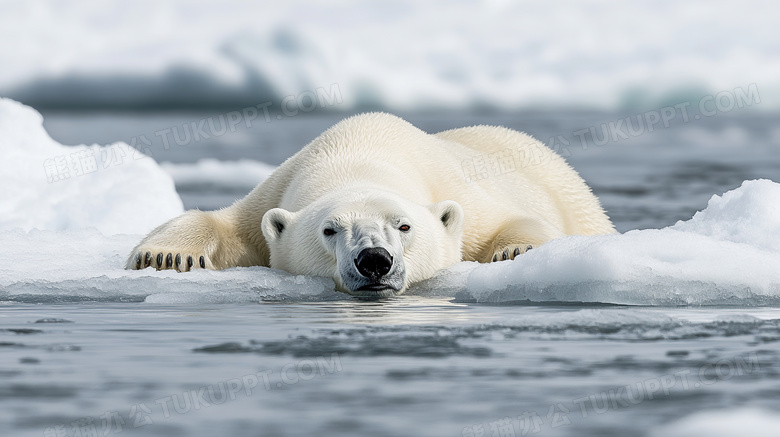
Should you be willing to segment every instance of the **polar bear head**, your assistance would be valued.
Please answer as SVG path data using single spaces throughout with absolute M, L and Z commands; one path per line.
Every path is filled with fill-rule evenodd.
M 358 296 L 371 298 L 386 297 L 401 293 L 412 283 L 431 277 L 436 271 L 460 261 L 464 212 L 458 203 L 448 200 L 429 205 L 420 205 L 394 193 L 373 189 L 337 193 L 321 198 L 295 213 L 279 208 L 270 209 L 262 218 L 262 231 L 270 250 L 270 266 L 296 274 L 332 277 L 339 290 Z

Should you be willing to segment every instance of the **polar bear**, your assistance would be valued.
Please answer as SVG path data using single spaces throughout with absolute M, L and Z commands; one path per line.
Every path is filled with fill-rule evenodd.
M 503 127 L 475 126 L 428 134 L 400 118 L 386 113 L 368 113 L 350 117 L 334 125 L 289 159 L 244 198 L 221 211 L 190 211 L 156 228 L 133 249 L 125 267 L 129 269 L 222 269 L 238 266 L 267 266 L 298 274 L 331 277 L 340 291 L 364 297 L 383 297 L 402 293 L 410 284 L 429 278 L 437 271 L 460 261 L 496 262 L 511 259 L 550 240 L 567 235 L 590 235 L 612 233 L 616 230 L 586 183 L 562 158 L 530 136 Z

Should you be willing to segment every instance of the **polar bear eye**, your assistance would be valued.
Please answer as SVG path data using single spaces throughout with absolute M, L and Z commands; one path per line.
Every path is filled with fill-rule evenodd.
M 326 236 L 331 236 L 336 234 L 336 231 L 330 228 L 327 228 L 323 230 L 323 234 Z
M 410 230 L 410 226 L 408 225 L 403 225 L 398 228 L 398 229 L 403 232 L 408 232 Z

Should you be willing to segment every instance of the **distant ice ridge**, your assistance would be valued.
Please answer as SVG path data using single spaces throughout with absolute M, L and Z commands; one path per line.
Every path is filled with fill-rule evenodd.
M 3 168 L 0 174 L 0 184 L 3 188 L 0 197 L 0 230 L 18 228 L 28 231 L 34 228 L 59 231 L 92 227 L 106 234 L 129 233 L 144 233 L 182 212 L 182 203 L 169 176 L 151 159 L 124 143 L 117 143 L 103 147 L 97 145 L 66 147 L 51 139 L 42 126 L 43 117 L 33 109 L 11 100 L 0 98 L 0 149 L 3 153 Z
M 185 273 L 122 270 L 126 256 L 147 231 L 183 210 L 171 178 L 153 160 L 142 157 L 113 164 L 112 147 L 88 146 L 66 147 L 54 142 L 42 128 L 40 115 L 30 108 L 4 98 L 0 103 L 0 138 L 7 164 L 0 177 L 3 188 L 0 205 L 0 300 L 35 302 L 78 301 L 144 301 L 158 303 L 190 303 L 329 300 L 349 297 L 334 291 L 332 279 L 291 275 L 277 270 L 259 267 Z M 663 229 L 631 231 L 624 234 L 589 237 L 567 237 L 547 243 L 515 260 L 490 264 L 460 263 L 407 291 L 410 295 L 437 296 L 464 301 L 491 302 L 568 302 L 663 306 L 678 305 L 780 305 L 780 184 L 767 180 L 745 181 L 740 188 L 712 198 L 706 208 L 691 219 Z M 167 168 L 181 182 L 196 175 L 218 180 L 232 172 L 242 184 L 264 176 L 272 169 L 256 163 L 218 163 L 205 161 L 189 166 Z M 48 182 L 51 175 L 64 175 L 43 163 L 64 156 L 72 172 L 62 180 Z M 84 172 L 83 157 L 96 157 L 95 171 Z M 76 153 L 76 162 L 68 161 Z
M 777 4 L 758 0 L 694 2 L 657 1 L 614 4 L 601 0 L 556 2 L 450 1 L 376 3 L 353 0 L 330 2 L 207 0 L 194 5 L 186 0 L 162 2 L 151 0 L 100 2 L 70 2 L 66 8 L 59 2 L 12 0 L 0 4 L 0 40 L 16 43 L 0 45 L 0 93 L 34 105 L 53 107 L 91 107 L 140 108 L 255 105 L 273 101 L 278 112 L 280 99 L 337 85 L 342 99 L 336 109 L 349 110 L 371 104 L 391 109 L 494 107 L 502 108 L 555 107 L 617 108 L 682 103 L 702 95 L 757 84 L 762 98 L 757 110 L 780 108 L 780 53 L 775 36 Z

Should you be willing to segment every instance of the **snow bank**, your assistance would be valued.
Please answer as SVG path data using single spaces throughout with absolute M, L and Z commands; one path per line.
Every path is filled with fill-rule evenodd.
M 614 108 L 674 104 L 752 83 L 760 85 L 761 109 L 780 108 L 780 57 L 775 36 L 777 4 L 758 0 L 685 3 L 670 1 L 609 3 L 602 0 L 555 2 L 518 1 L 452 2 L 447 1 L 383 3 L 350 0 L 335 2 L 248 2 L 236 0 L 185 1 L 126 0 L 110 2 L 27 2 L 5 2 L 0 8 L 0 40 L 15 42 L 0 45 L 0 93 L 37 106 L 60 107 L 177 107 L 255 105 L 278 100 L 336 84 L 344 101 L 337 108 L 345 110 L 373 103 L 395 110 L 437 107 L 454 108 L 494 106 L 504 108 L 551 106 Z
M 106 234 L 127 233 L 144 233 L 182 212 L 182 204 L 170 177 L 151 159 L 124 143 L 118 143 L 103 147 L 97 145 L 66 147 L 51 139 L 42 127 L 42 117 L 35 110 L 8 99 L 0 99 L 0 143 L 6 164 L 0 174 L 0 185 L 4 188 L 0 203 L 0 230 L 19 228 L 27 231 L 32 229 L 63 230 L 93 227 Z

